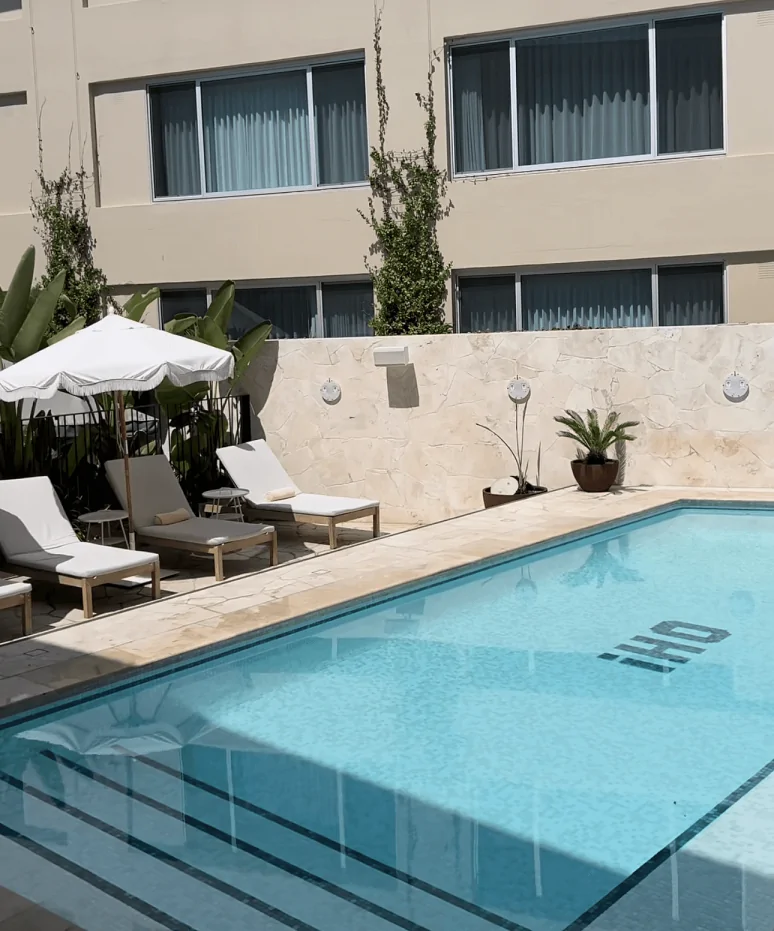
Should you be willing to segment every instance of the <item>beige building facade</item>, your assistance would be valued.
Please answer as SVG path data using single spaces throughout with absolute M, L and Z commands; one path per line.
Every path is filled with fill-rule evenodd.
M 441 54 L 434 82 L 439 120 L 439 159 L 449 168 L 452 211 L 440 226 L 443 250 L 455 269 L 447 313 L 460 330 L 554 329 L 566 327 L 774 321 L 774 125 L 768 100 L 774 83 L 774 0 L 727 0 L 723 5 L 638 0 L 384 0 L 384 74 L 391 111 L 388 143 L 395 148 L 415 148 L 422 143 L 421 115 L 414 96 L 425 87 L 429 54 Z M 282 336 L 362 336 L 367 328 L 369 287 L 364 262 L 372 237 L 357 211 L 367 207 L 368 150 L 378 133 L 372 41 L 374 6 L 365 0 L 0 0 L 0 285 L 6 284 L 21 250 L 35 238 L 29 208 L 40 129 L 46 170 L 51 176 L 79 158 L 94 176 L 92 220 L 99 261 L 118 295 L 158 284 L 166 295 L 165 315 L 206 302 L 207 292 L 229 277 L 238 283 L 243 325 L 262 315 L 281 322 Z

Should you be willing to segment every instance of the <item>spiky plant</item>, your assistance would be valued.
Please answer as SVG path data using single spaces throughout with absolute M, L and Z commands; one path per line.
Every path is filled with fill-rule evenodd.
M 600 425 L 597 410 L 587 410 L 585 421 L 579 413 L 573 410 L 566 410 L 564 415 L 556 416 L 555 421 L 567 429 L 558 432 L 558 436 L 574 440 L 579 446 L 577 458 L 588 464 L 603 464 L 608 461 L 607 450 L 620 442 L 634 441 L 635 437 L 626 432 L 640 424 L 634 421 L 619 423 L 617 412 L 610 412 L 605 419 L 604 424 Z

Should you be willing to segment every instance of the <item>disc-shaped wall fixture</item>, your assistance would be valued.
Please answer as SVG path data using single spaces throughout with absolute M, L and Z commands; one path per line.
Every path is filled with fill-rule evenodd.
M 744 401 L 748 396 L 750 391 L 749 381 L 746 378 L 736 373 L 734 373 L 727 378 L 723 384 L 723 393 L 727 400 L 734 402 Z
M 323 384 L 320 390 L 323 401 L 328 404 L 336 404 L 341 398 L 342 393 L 340 385 L 331 379 L 327 379 Z
M 526 379 L 520 378 L 514 378 L 509 383 L 507 387 L 508 394 L 512 401 L 519 403 L 524 403 L 529 399 L 531 392 L 531 388 L 530 384 Z

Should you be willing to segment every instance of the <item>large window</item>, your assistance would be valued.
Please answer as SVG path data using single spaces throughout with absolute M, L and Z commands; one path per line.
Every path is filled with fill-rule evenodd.
M 272 322 L 271 339 L 328 337 L 333 338 L 365 336 L 372 335 L 371 322 L 374 315 L 373 287 L 370 281 L 352 282 L 320 282 L 312 284 L 258 287 L 254 286 L 237 287 L 228 335 L 235 341 L 261 322 Z M 208 288 L 162 289 L 160 301 L 160 324 L 164 325 L 177 315 L 183 314 L 204 316 L 208 305 Z
M 627 327 L 704 325 L 724 323 L 724 268 L 718 264 L 590 271 L 571 271 L 558 273 L 459 277 L 457 283 L 458 305 L 458 327 L 461 332 L 534 331 Z
M 154 195 L 158 198 L 294 189 L 365 182 L 369 170 L 363 62 L 344 63 L 244 76 L 166 84 L 150 88 L 150 118 L 153 160 Z
M 723 150 L 723 66 L 722 17 L 716 14 L 689 18 L 652 19 L 638 24 L 587 30 L 471 46 L 453 47 L 451 57 L 455 171 L 458 175 L 530 167 Z

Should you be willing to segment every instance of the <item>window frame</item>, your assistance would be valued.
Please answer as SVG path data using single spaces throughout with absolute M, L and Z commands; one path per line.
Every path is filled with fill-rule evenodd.
M 311 339 L 360 339 L 369 337 L 325 337 L 324 332 L 323 299 L 323 285 L 364 284 L 373 282 L 371 278 L 361 275 L 317 278 L 243 279 L 235 281 L 235 289 L 267 290 L 281 288 L 315 287 L 316 313 L 314 319 L 315 334 L 306 338 Z M 220 285 L 216 282 L 196 283 L 168 283 L 159 287 L 161 291 L 205 290 L 206 304 L 208 308 Z M 161 302 L 161 298 L 157 301 L 158 327 L 163 330 Z
M 638 16 L 619 17 L 478 36 L 468 36 L 446 40 L 447 113 L 449 165 L 451 180 L 461 180 L 512 175 L 525 173 L 643 162 L 657 162 L 677 159 L 721 157 L 727 155 L 728 133 L 727 16 L 724 8 L 704 6 L 695 8 Z M 547 163 L 535 165 L 519 165 L 518 111 L 516 58 L 518 41 L 575 34 L 640 25 L 648 26 L 650 109 L 650 154 Z M 658 153 L 658 108 L 656 62 L 656 22 L 719 16 L 721 23 L 721 55 L 723 123 L 723 148 L 677 153 Z M 465 172 L 457 170 L 456 161 L 454 113 L 453 49 L 500 44 L 509 41 L 510 50 L 511 136 L 513 168 Z
M 345 64 L 362 64 L 364 72 L 366 114 L 369 107 L 369 94 L 365 52 L 350 52 L 276 64 L 253 66 L 248 68 L 220 69 L 205 72 L 185 73 L 150 79 L 145 84 L 149 180 L 152 203 L 160 203 L 268 195 L 299 192 L 360 188 L 369 186 L 368 180 L 334 184 L 319 184 L 317 133 L 317 122 L 315 117 L 313 70 L 318 67 Z M 207 192 L 206 187 L 206 175 L 201 84 L 217 81 L 305 71 L 306 78 L 311 176 L 311 184 L 305 185 L 218 192 Z M 200 193 L 189 195 L 157 196 L 155 188 L 156 171 L 151 106 L 152 90 L 166 86 L 194 83 L 199 160 Z M 366 145 L 370 154 L 369 126 L 366 119 Z
M 455 270 L 453 274 L 453 327 L 455 333 L 475 333 L 460 329 L 461 309 L 459 280 L 464 278 L 501 277 L 512 274 L 516 293 L 516 310 L 517 330 L 512 332 L 540 332 L 524 330 L 522 307 L 522 278 L 537 275 L 579 274 L 587 272 L 650 270 L 651 276 L 651 296 L 653 323 L 651 327 L 638 327 L 590 328 L 595 329 L 632 329 L 636 330 L 653 329 L 662 326 L 659 319 L 659 269 L 673 268 L 686 269 L 709 266 L 721 267 L 723 298 L 723 318 L 718 325 L 728 324 L 728 263 L 725 257 L 710 256 L 701 258 L 692 257 L 690 261 L 677 261 L 673 258 L 646 261 L 566 264 L 554 266 L 515 266 L 495 268 Z

